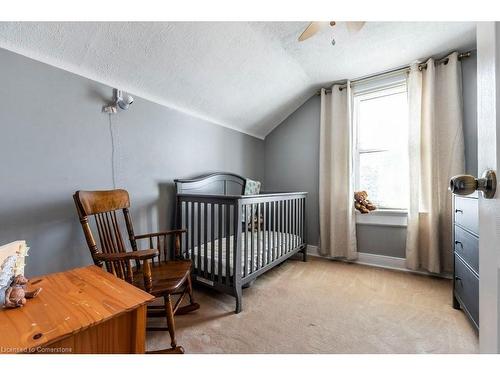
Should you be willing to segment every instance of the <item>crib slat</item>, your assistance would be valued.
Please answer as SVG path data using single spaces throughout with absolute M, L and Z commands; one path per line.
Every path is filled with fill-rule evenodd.
M 254 216 L 255 218 L 254 211 L 254 204 L 251 204 L 251 211 L 250 236 L 251 249 L 250 264 L 250 273 L 254 273 L 254 258 L 255 260 L 254 253 Z
M 287 240 L 287 254 L 291 249 L 292 245 L 291 244 L 292 222 L 292 214 L 293 210 L 292 205 L 292 200 L 288 200 L 287 203 L 288 208 L 287 211 L 287 218 L 288 228 L 287 233 L 288 231 Z
M 272 202 L 268 202 L 266 203 L 265 204 L 265 210 L 263 211 L 267 212 L 267 216 L 265 213 L 265 223 L 264 227 L 266 236 L 266 241 L 267 241 L 265 245 L 266 253 L 266 265 L 270 263 L 270 212 L 270 203 Z
M 273 210 L 274 202 L 269 202 L 269 219 L 268 228 L 270 233 L 269 240 L 269 249 L 270 247 L 269 261 L 272 262 L 273 258 L 273 234 L 274 236 L 273 227 Z
M 231 250 L 230 245 L 230 236 L 231 238 L 230 229 L 230 214 L 231 204 L 230 206 L 229 204 L 225 206 L 226 208 L 225 222 L 226 226 L 226 231 L 225 235 L 226 243 L 226 271 L 225 276 L 226 274 L 226 285 L 229 286 L 230 284 L 230 263 L 231 265 L 230 258 L 230 254 Z
M 284 236 L 283 247 L 283 251 L 282 255 L 286 254 L 287 250 L 288 229 L 288 224 L 287 219 L 288 221 L 287 209 L 288 201 L 286 200 L 284 200 L 283 205 L 283 225 L 284 231 L 283 229 Z
M 293 237 L 294 231 L 294 216 L 295 214 L 294 209 L 294 199 L 290 200 L 290 224 L 291 228 L 290 229 L 290 250 L 294 248 L 294 235 Z
M 298 231 L 299 241 L 299 245 L 302 244 L 302 199 L 300 199 L 298 200 L 299 204 L 299 227 Z
M 294 231 L 293 227 L 293 223 L 295 212 L 294 205 L 294 201 L 292 198 L 290 201 L 290 218 L 288 219 L 290 222 L 290 236 L 289 234 L 290 242 L 289 240 L 290 244 L 289 243 L 290 248 L 287 250 L 290 250 L 294 248 L 293 243 L 293 231 Z
M 246 203 L 244 206 L 243 204 L 244 220 L 243 236 L 244 240 L 244 276 L 248 276 L 248 206 Z
M 297 213 L 296 210 L 296 199 L 293 199 L 292 202 L 293 213 L 292 214 L 292 248 L 295 248 L 296 246 L 296 237 L 297 239 L 296 232 Z
M 302 234 L 301 232 L 302 243 L 305 243 L 306 237 L 306 217 L 307 213 L 306 208 L 306 199 L 304 198 L 302 198 L 302 223 L 301 228 Z
M 272 230 L 271 241 L 272 257 L 272 261 L 276 260 L 275 259 L 275 246 L 276 240 L 275 242 L 276 228 L 276 202 L 273 201 L 272 204 Z
M 296 235 L 295 239 L 296 243 L 296 247 L 300 245 L 299 240 L 299 230 L 300 212 L 300 205 L 299 207 L 300 200 L 296 200 L 296 230 L 295 228 Z
M 294 248 L 293 238 L 294 228 L 294 201 L 293 199 L 289 201 L 289 221 L 290 225 L 289 234 L 289 251 Z
M 300 202 L 297 198 L 295 201 L 295 223 L 294 238 L 295 246 L 293 247 L 297 247 L 299 244 L 298 240 L 299 236 L 299 222 L 300 218 L 299 213 L 299 204 Z
M 208 234 L 208 214 L 207 210 L 208 208 L 208 204 L 204 202 L 203 207 L 203 222 L 204 244 L 203 246 L 204 250 L 204 270 L 203 275 L 204 273 L 204 278 L 207 278 L 208 272 L 208 238 L 207 240 Z
M 297 235 L 299 238 L 297 239 L 299 243 L 299 245 L 302 245 L 302 199 L 299 198 L 298 202 L 299 204 L 299 224 L 298 222 L 299 227 L 298 230 Z
M 302 224 L 303 216 L 302 205 L 302 201 L 301 197 L 298 201 L 299 214 L 298 219 L 298 240 L 300 246 L 302 243 Z
M 219 235 L 218 239 L 219 243 L 218 248 L 218 272 L 217 270 L 218 278 L 218 282 L 222 284 L 223 271 L 222 268 L 222 255 L 223 233 L 223 213 L 224 205 L 219 203 L 218 208 L 218 223 Z
M 284 254 L 288 253 L 289 249 L 289 230 L 290 232 L 289 223 L 289 217 L 290 219 L 289 210 L 289 205 L 290 201 L 289 200 L 285 200 L 285 212 L 284 216 L 285 224 L 285 249 Z
M 287 221 L 288 217 L 287 212 L 287 207 L 288 201 L 286 200 L 284 200 L 283 205 L 283 229 L 284 237 L 283 246 L 283 250 L 282 255 L 286 254 L 287 250 L 287 240 L 288 228 Z
M 190 230 L 189 221 L 189 202 L 184 202 L 184 213 L 186 216 L 184 219 L 184 228 L 186 228 L 186 251 L 188 252 L 187 256 L 193 260 L 192 257 L 191 253 L 188 251 L 190 250 L 189 243 L 189 233 L 191 229 Z
M 185 225 L 185 209 L 184 202 L 180 201 L 179 206 L 180 215 L 179 218 L 179 222 L 180 228 L 183 228 L 187 230 L 187 225 Z M 187 240 L 187 232 L 182 234 L 181 235 L 181 255 L 185 255 L 186 253 L 186 248 L 185 244 Z
M 256 268 L 257 270 L 261 268 L 261 258 L 262 246 L 261 242 L 262 238 L 261 233 L 261 225 L 260 221 L 261 215 L 261 205 L 259 202 L 257 205 L 257 263 Z
M 288 234 L 287 239 L 288 243 L 287 248 L 287 252 L 290 252 L 293 247 L 292 242 L 292 237 L 293 225 L 292 221 L 293 217 L 293 202 L 290 198 L 290 200 L 288 200 L 288 211 L 287 215 L 288 227 Z
M 276 253 L 278 245 L 278 233 L 276 229 L 278 228 L 278 224 L 276 220 L 276 210 L 277 202 L 273 202 L 273 262 L 276 258 Z
M 268 255 L 268 262 L 269 264 L 272 260 L 272 202 L 269 202 L 268 205 L 268 225 L 267 223 L 268 229 Z
M 196 230 L 197 246 L 198 251 L 197 258 L 198 270 L 198 274 L 201 275 L 203 274 L 202 271 L 203 266 L 202 261 L 201 237 L 201 215 L 202 217 L 201 208 L 201 203 L 197 201 L 197 212 L 196 210 L 197 226 Z
M 285 210 L 286 230 L 286 252 L 288 253 L 290 250 L 290 205 L 291 201 L 288 199 L 287 198 L 285 205 L 286 210 Z
M 266 240 L 267 242 L 266 233 L 266 204 L 265 202 L 261 203 L 262 225 L 260 226 L 261 230 L 261 252 L 262 250 L 261 259 L 261 267 L 265 266 L 267 257 L 266 254 Z
M 211 234 L 210 240 L 211 248 L 211 259 L 210 276 L 210 280 L 214 282 L 215 268 L 215 216 L 215 205 L 213 202 L 211 205 L 211 222 L 210 220 Z
M 291 201 L 291 219 L 290 217 L 291 225 L 291 237 L 290 235 L 291 241 L 291 248 L 294 249 L 295 247 L 295 224 L 296 216 L 295 207 L 295 201 L 293 198 Z
M 289 251 L 293 249 L 294 248 L 293 241 L 293 232 L 294 210 L 294 203 L 293 199 L 289 201 L 289 227 L 290 225 L 289 232 Z
M 269 205 L 269 225 L 268 223 L 270 235 L 269 238 L 269 245 L 270 249 L 269 260 L 271 263 L 273 259 L 273 234 L 274 236 L 273 229 L 273 203 L 275 202 L 270 202 Z
M 276 200 L 275 205 L 275 236 L 276 240 L 275 247 L 275 258 L 276 260 L 279 256 L 280 242 L 280 227 L 279 223 L 280 217 L 279 219 L 280 202 Z
M 195 247 L 195 202 L 191 202 L 191 248 L 193 265 L 195 262 L 195 257 L 196 255 L 194 251 Z M 197 266 L 193 267 L 195 268 L 195 274 L 198 275 L 198 271 L 200 264 L 198 261 Z
M 297 211 L 296 228 L 296 246 L 299 246 L 300 244 L 300 240 L 299 242 L 300 236 L 300 199 L 297 199 L 296 202 Z

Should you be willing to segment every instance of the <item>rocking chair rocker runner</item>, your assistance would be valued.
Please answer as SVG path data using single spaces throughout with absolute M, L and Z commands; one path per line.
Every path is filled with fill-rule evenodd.
M 182 229 L 139 235 L 135 236 L 129 211 L 130 202 L 128 192 L 123 189 L 104 191 L 77 191 L 73 196 L 88 246 L 95 264 L 101 267 L 105 265 L 108 272 L 142 289 L 158 298 L 163 298 L 163 306 L 148 306 L 148 316 L 166 316 L 167 322 L 167 327 L 148 327 L 148 330 L 168 330 L 171 338 L 171 348 L 148 353 L 183 353 L 184 349 L 176 344 L 174 316 L 184 314 L 199 309 L 199 304 L 194 301 L 190 274 L 191 270 L 191 261 L 182 259 L 180 255 L 180 235 L 186 231 Z M 121 233 L 117 213 L 122 211 L 132 250 L 127 253 Z M 94 217 L 100 248 L 96 243 L 89 220 L 90 215 Z M 174 236 L 174 260 L 172 260 L 167 247 L 169 236 Z M 149 239 L 149 250 L 138 250 L 137 240 Z M 187 294 L 189 298 L 189 304 L 180 306 Z M 173 303 L 172 296 L 176 296 L 177 300 Z

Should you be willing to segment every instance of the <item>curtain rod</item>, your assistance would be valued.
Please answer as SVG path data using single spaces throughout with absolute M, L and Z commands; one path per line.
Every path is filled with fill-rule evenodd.
M 410 69 L 410 64 L 402 67 L 382 72 L 369 75 L 351 80 L 351 83 L 357 83 L 365 81 L 387 75 L 395 74 L 395 73 L 407 71 Z M 471 56 L 473 50 L 472 50 L 458 54 L 458 60 L 462 60 Z M 449 61 L 449 57 L 445 57 L 434 61 L 438 64 L 442 64 L 446 65 Z M 427 69 L 427 63 L 418 64 L 418 69 L 421 71 Z M 340 91 L 348 85 L 345 83 L 338 87 Z M 325 88 L 325 93 L 331 93 L 331 88 Z M 321 90 L 318 90 L 315 95 L 321 95 Z M 336 84 L 335 81 L 332 86 Z

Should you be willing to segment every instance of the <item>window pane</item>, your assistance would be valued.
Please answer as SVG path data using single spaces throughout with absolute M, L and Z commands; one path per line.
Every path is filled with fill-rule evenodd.
M 358 146 L 360 150 L 373 149 L 391 149 L 395 143 L 407 143 L 407 119 L 408 115 L 407 108 L 407 100 L 406 93 L 399 93 L 390 95 L 382 96 L 360 100 L 358 110 Z
M 409 190 L 408 185 L 408 121 L 407 96 L 406 91 L 390 88 L 373 93 L 360 94 L 355 102 L 355 107 L 357 122 L 357 136 L 359 157 L 357 190 L 366 190 L 371 200 L 380 208 L 387 208 L 404 209 L 408 207 Z
M 366 190 L 371 201 L 381 208 L 407 208 L 408 202 L 408 159 L 406 153 L 401 152 L 401 148 L 384 152 L 362 153 L 359 156 L 359 190 Z

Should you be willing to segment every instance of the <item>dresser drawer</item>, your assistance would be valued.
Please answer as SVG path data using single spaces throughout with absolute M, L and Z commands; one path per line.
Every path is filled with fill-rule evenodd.
M 454 251 L 479 275 L 478 260 L 478 238 L 465 230 L 455 225 Z
M 476 325 L 479 326 L 479 280 L 476 276 L 462 261 L 458 256 L 455 256 L 455 277 L 454 284 L 456 297 L 460 300 L 462 306 L 467 312 Z
M 478 235 L 478 199 L 473 198 L 469 198 L 456 196 L 455 199 L 454 215 L 455 223 L 460 225 Z

